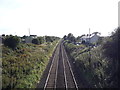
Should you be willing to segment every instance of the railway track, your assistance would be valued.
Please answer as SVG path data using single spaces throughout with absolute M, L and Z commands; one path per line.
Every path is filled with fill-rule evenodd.
M 54 88 L 54 89 L 58 88 L 62 88 L 66 89 L 73 88 L 78 89 L 78 87 L 77 83 L 75 79 L 74 73 L 73 73 L 71 65 L 69 61 L 69 59 L 67 55 L 64 47 L 62 42 L 60 42 L 56 48 L 51 64 L 46 78 L 45 83 L 43 87 L 44 89 L 45 90 L 48 88 Z
M 65 71 L 64 69 L 66 76 L 65 74 L 66 78 L 66 84 L 67 88 L 74 88 L 78 89 L 78 87 L 77 83 L 75 79 L 74 72 L 73 74 L 72 68 L 70 64 L 69 59 L 66 53 L 65 49 L 63 45 L 61 45 L 62 47 L 62 54 L 64 65 L 64 67 Z

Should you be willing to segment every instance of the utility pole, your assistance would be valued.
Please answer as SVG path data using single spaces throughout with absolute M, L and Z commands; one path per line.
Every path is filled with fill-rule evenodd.
M 32 42 L 32 37 L 30 35 L 30 27 L 28 30 L 29 34 L 28 39 L 29 44 L 30 43 Z
M 30 35 L 30 27 L 29 29 L 29 37 Z
M 44 43 L 46 43 L 46 34 L 44 37 Z
M 91 62 L 91 58 L 90 47 L 90 27 L 89 30 L 89 66 Z
M 89 44 L 90 42 L 90 27 L 89 29 Z

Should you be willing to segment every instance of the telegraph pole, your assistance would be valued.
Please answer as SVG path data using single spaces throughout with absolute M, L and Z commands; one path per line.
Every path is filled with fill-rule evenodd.
M 30 27 L 28 31 L 29 31 L 29 37 L 30 35 Z
M 91 62 L 91 58 L 90 47 L 90 27 L 89 30 L 89 66 Z
M 89 44 L 90 42 L 90 27 L 89 29 Z
M 46 37 L 44 35 L 44 43 L 46 43 Z

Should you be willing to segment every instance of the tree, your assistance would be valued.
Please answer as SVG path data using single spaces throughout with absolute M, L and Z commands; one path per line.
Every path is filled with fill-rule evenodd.
M 65 41 L 67 38 L 67 36 L 65 34 L 63 38 Z
M 4 41 L 4 45 L 9 47 L 13 49 L 15 49 L 19 43 L 20 41 L 19 37 L 10 35 L 11 36 L 7 36 Z
M 5 39 L 3 37 L 2 40 L 2 44 L 3 44 Z
M 104 53 L 105 56 L 110 59 L 109 61 L 111 66 L 110 67 L 111 70 L 109 71 L 110 73 L 110 77 L 109 82 L 113 84 L 110 85 L 113 87 L 117 87 L 118 85 L 118 80 L 119 82 L 118 77 L 119 75 L 120 77 L 120 71 L 119 73 L 120 66 L 119 68 L 120 61 L 120 57 L 119 53 L 120 49 L 120 28 L 119 26 L 113 34 L 112 32 L 112 34 L 108 39 L 103 45 Z
M 45 36 L 46 43 L 47 42 L 53 42 L 52 38 L 49 36 Z
M 69 40 L 72 36 L 73 38 L 73 34 L 71 33 L 69 33 L 67 37 Z
M 86 35 L 84 34 L 79 37 L 81 38 Z
M 34 44 L 40 44 L 39 39 L 35 38 L 37 39 L 33 39 L 32 42 Z
M 5 37 L 5 34 L 2 34 L 2 37 Z
M 103 42 L 104 37 L 99 37 L 98 41 L 96 43 L 97 45 L 101 45 Z
M 108 57 L 114 59 L 112 60 L 116 60 L 118 57 L 118 52 L 120 48 L 119 41 L 120 43 L 120 28 L 117 28 L 115 32 L 113 33 L 112 34 L 106 41 L 106 43 L 104 43 L 103 48 L 104 50 L 105 48 L 105 55 L 108 56 Z
M 27 36 L 25 35 L 21 38 L 25 39 Z
M 94 32 L 91 34 L 96 35 L 100 35 L 102 33 L 98 32 Z
M 82 44 L 85 44 L 85 41 L 83 39 Z
M 44 41 L 44 37 L 38 37 L 39 41 L 39 45 L 40 44 L 44 43 L 45 39 Z
M 75 42 L 75 38 L 72 33 L 69 33 L 67 37 L 67 39 L 71 41 L 71 42 Z

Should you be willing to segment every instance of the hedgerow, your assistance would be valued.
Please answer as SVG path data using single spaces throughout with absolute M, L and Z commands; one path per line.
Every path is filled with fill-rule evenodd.
M 65 42 L 64 44 L 68 55 L 74 59 L 76 63 L 75 64 L 77 68 L 86 81 L 92 88 L 114 88 L 118 87 L 118 73 L 119 75 L 118 66 L 118 51 L 117 53 L 118 47 L 118 42 L 120 34 L 119 32 L 120 30 L 118 27 L 118 30 L 110 37 L 103 39 L 105 41 L 101 41 L 104 43 L 101 43 L 98 47 L 89 49 L 89 47 L 85 46 L 83 45 L 85 44 L 78 45 L 80 46 L 75 45 L 72 43 Z
M 3 45 L 2 48 L 2 88 L 6 89 L 9 88 L 36 88 L 36 86 L 40 79 L 44 70 L 45 70 L 47 64 L 48 64 L 50 56 L 51 56 L 58 41 L 55 41 L 51 43 L 53 44 L 49 44 L 43 45 L 45 44 L 40 45 L 30 44 L 20 44 L 13 50 L 10 48 Z

